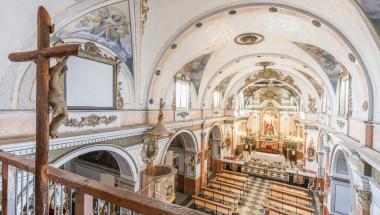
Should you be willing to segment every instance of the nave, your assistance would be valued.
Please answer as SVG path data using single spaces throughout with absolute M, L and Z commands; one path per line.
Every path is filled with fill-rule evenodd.
M 193 196 L 192 207 L 203 212 L 210 214 L 214 214 L 259 215 L 263 214 L 286 215 L 310 215 L 321 213 L 317 212 L 313 194 L 309 189 L 278 182 L 268 179 L 260 177 L 256 177 L 232 171 L 222 170 L 222 173 L 218 173 L 215 178 L 211 180 L 207 186 L 202 188 L 199 194 Z

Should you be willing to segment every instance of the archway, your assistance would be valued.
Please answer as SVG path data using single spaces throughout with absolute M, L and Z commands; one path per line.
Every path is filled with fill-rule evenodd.
M 354 194 L 353 194 L 350 182 L 350 169 L 348 163 L 348 154 L 340 147 L 338 146 L 334 148 L 332 159 L 331 161 L 330 176 L 330 183 L 328 200 L 330 213 L 335 214 L 351 214 L 354 210 L 355 204 L 353 204 L 353 198 Z
M 216 167 L 214 163 L 214 159 L 219 159 L 221 158 L 221 154 L 220 145 L 223 138 L 222 137 L 222 131 L 219 125 L 214 125 L 211 130 L 208 136 L 207 143 L 208 150 L 207 151 L 207 178 L 210 179 L 216 171 Z
M 113 145 L 99 144 L 90 146 L 80 147 L 62 155 L 53 161 L 51 165 L 57 168 L 61 168 L 75 173 L 89 178 L 103 182 L 109 185 L 121 187 L 132 191 L 136 191 L 139 189 L 138 170 L 131 156 L 123 149 Z
M 200 164 L 197 153 L 198 152 L 198 148 L 196 140 L 194 136 L 191 132 L 186 130 L 178 131 L 174 136 L 168 143 L 165 151 L 164 162 L 166 165 L 170 165 L 176 168 L 177 172 L 175 177 L 176 199 L 176 204 L 184 204 L 189 198 L 189 194 L 195 193 L 196 180 L 199 175 L 197 171 L 197 166 Z

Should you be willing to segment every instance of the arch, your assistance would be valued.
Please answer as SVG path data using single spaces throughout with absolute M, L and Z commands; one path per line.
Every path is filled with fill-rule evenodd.
M 69 152 L 62 155 L 56 159 L 52 163 L 51 161 L 51 166 L 58 168 L 60 167 L 69 161 L 77 157 L 91 152 L 100 151 L 106 151 L 110 153 L 114 157 L 118 163 L 120 170 L 120 176 L 126 178 L 128 175 L 127 179 L 131 180 L 134 184 L 134 189 L 137 190 L 139 186 L 138 170 L 137 165 L 130 154 L 123 149 L 117 146 L 108 144 L 93 144 L 95 145 L 86 146 L 75 149 Z
M 328 205 L 330 213 L 337 214 L 350 214 L 354 211 L 356 206 L 355 202 L 356 202 L 355 192 L 353 192 L 352 187 L 351 181 L 352 177 L 351 169 L 348 161 L 349 157 L 349 154 L 346 149 L 339 145 L 335 145 L 332 151 L 332 155 L 330 165 L 330 180 L 329 197 L 328 195 L 329 203 Z
M 177 137 L 186 138 L 184 137 L 189 137 L 191 140 L 192 145 L 194 150 L 190 151 L 196 153 L 199 151 L 198 144 L 198 143 L 195 136 L 190 130 L 184 129 L 175 133 L 170 139 L 167 143 L 164 149 L 163 155 L 161 159 L 161 163 L 164 163 L 166 154 L 170 145 L 175 138 Z M 189 145 L 184 145 L 186 151 L 186 146 L 188 146 Z M 182 135 L 184 136 L 181 136 Z

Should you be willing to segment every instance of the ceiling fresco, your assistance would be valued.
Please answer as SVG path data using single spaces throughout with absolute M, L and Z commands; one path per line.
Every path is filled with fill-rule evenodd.
M 337 61 L 335 57 L 326 51 L 316 46 L 309 44 L 296 42 L 292 42 L 306 52 L 318 62 L 328 77 L 336 93 L 339 74 L 345 70 L 344 66 L 341 63 Z
M 233 73 L 226 77 L 220 82 L 216 88 L 217 89 L 221 91 L 224 96 L 225 91 L 230 83 L 233 77 L 235 76 L 236 72 Z
M 132 72 L 133 70 L 133 60 L 132 45 L 131 26 L 129 10 L 129 1 L 122 1 L 122 2 L 102 7 L 82 16 L 74 21 L 68 24 L 54 34 L 52 40 L 53 42 L 61 39 L 76 38 L 88 40 L 101 44 L 109 48 L 119 56 L 127 65 Z
M 176 75 L 183 74 L 189 78 L 193 84 L 196 90 L 197 94 L 198 94 L 203 75 L 203 73 L 210 58 L 212 54 L 213 53 L 209 53 L 198 57 L 194 59 L 190 62 L 186 64 L 182 67 L 180 71 L 178 71 Z
M 300 70 L 296 69 L 298 72 L 302 74 L 305 78 L 309 80 L 317 92 L 320 98 L 322 96 L 323 92 L 323 88 L 317 80 L 307 73 Z
M 374 25 L 377 29 L 380 34 L 380 1 L 378 0 L 356 0 L 366 14 L 368 18 L 372 21 Z

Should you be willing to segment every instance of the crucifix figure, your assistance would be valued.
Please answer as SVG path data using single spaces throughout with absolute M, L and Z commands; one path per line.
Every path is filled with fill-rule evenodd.
M 78 54 L 80 45 L 73 44 L 69 45 L 63 45 L 55 47 L 50 47 L 50 34 L 54 32 L 54 26 L 48 13 L 44 7 L 40 6 L 38 9 L 37 24 L 37 50 L 18 53 L 13 53 L 9 55 L 9 60 L 17 62 L 34 61 L 36 65 L 36 130 L 35 179 L 35 214 L 44 215 L 49 215 L 49 210 L 48 199 L 49 195 L 48 172 L 49 133 L 49 104 L 51 105 L 54 117 L 51 126 L 52 132 L 55 133 L 57 128 L 66 117 L 67 113 L 66 107 L 62 108 L 61 105 L 63 101 L 57 97 L 58 101 L 54 101 L 50 96 L 54 94 L 54 87 L 59 85 L 51 86 L 51 91 L 49 91 L 49 85 L 54 85 L 56 80 L 59 80 L 60 76 L 54 76 L 62 73 L 65 68 L 67 56 Z M 50 58 L 63 58 L 58 64 L 50 70 Z

